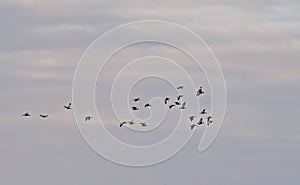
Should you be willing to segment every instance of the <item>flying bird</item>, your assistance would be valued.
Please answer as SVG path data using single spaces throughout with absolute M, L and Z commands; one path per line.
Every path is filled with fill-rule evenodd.
M 189 117 L 190 121 L 193 121 L 194 120 L 196 116 L 191 116 Z
M 92 117 L 93 118 L 92 116 L 86 116 L 85 119 L 85 121 L 90 121 Z
M 135 111 L 139 110 L 139 108 L 135 106 L 130 107 L 133 108 L 131 109 Z
M 199 125 L 193 124 L 191 126 L 191 130 L 192 130 L 197 126 Z
M 132 100 L 135 102 L 136 102 L 140 101 L 140 97 L 137 97 Z
M 142 127 L 144 127 L 148 126 L 145 122 L 141 122 L 143 123 L 140 123 Z
M 46 114 L 40 114 L 40 117 L 43 118 L 47 118 L 49 116 Z
M 72 109 L 71 108 L 71 103 L 67 104 L 69 105 L 64 105 L 64 109 L 65 108 L 68 110 Z
M 135 124 L 133 121 L 133 120 L 129 121 L 128 120 L 129 125 L 131 125 Z
M 178 86 L 177 89 L 179 90 L 184 88 L 184 86 Z
M 149 103 L 147 103 L 147 105 L 146 103 L 144 107 L 146 108 L 147 107 L 153 106 Z
M 208 116 L 206 119 L 208 120 L 206 121 L 211 121 L 211 120 L 213 117 L 212 116 Z
M 181 105 L 181 103 L 177 101 L 173 103 L 177 104 L 175 105 Z
M 177 98 L 178 101 L 184 96 L 182 95 L 178 95 Z
M 170 99 L 171 98 L 166 97 L 165 99 L 164 97 L 164 103 L 167 104 Z
M 31 115 L 31 114 L 27 112 L 21 115 L 24 117 L 30 117 Z
M 199 113 L 202 114 L 207 114 L 206 109 L 204 109 Z
M 169 106 L 169 109 L 173 108 L 175 105 L 173 104 Z
M 203 118 L 199 118 L 201 119 L 196 123 L 199 125 L 205 124 L 204 123 Z
M 196 96 L 198 96 L 204 93 L 203 88 L 202 90 L 202 85 L 197 91 Z
M 186 102 L 185 102 L 181 105 L 180 109 L 186 109 L 185 104 L 186 106 Z
M 210 123 L 212 123 L 214 122 L 210 119 L 214 118 L 211 116 L 209 116 L 205 119 L 207 119 L 207 125 L 209 126 Z
M 124 121 L 120 123 L 120 127 L 121 127 L 127 123 L 128 122 Z

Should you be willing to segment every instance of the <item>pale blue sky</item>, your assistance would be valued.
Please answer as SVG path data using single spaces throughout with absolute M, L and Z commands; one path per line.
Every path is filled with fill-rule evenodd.
M 0 106 L 0 149 L 1 153 L 0 166 L 0 184 L 116 184 L 171 184 L 175 185 L 214 184 L 246 185 L 259 184 L 278 185 L 287 184 L 300 184 L 299 174 L 300 166 L 299 154 L 300 130 L 299 120 L 300 68 L 299 58 L 300 48 L 300 3 L 296 1 L 276 1 L 272 0 L 252 1 L 227 1 L 223 0 L 213 1 L 204 0 L 198 1 L 175 1 L 167 0 L 163 2 L 143 1 L 131 1 L 131 2 L 108 0 L 75 1 L 1 0 L 0 5 L 0 83 L 1 87 Z M 226 114 L 222 129 L 214 144 L 204 153 L 197 153 L 199 132 L 194 135 L 191 141 L 179 154 L 162 164 L 144 168 L 136 168 L 120 166 L 104 159 L 91 150 L 81 137 L 72 113 L 64 111 L 62 106 L 71 99 L 72 82 L 75 69 L 82 54 L 92 41 L 107 30 L 124 23 L 143 19 L 160 19 L 174 22 L 186 26 L 201 36 L 209 45 L 216 55 L 223 70 L 227 85 L 228 99 Z M 43 111 L 51 114 L 49 120 L 41 121 L 37 116 L 25 120 L 19 115 L 28 110 L 36 115 Z

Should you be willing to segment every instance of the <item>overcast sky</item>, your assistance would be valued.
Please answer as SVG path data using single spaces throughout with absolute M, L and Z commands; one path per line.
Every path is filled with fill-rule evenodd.
M 0 184 L 22 184 L 26 185 L 39 184 L 141 184 L 149 185 L 153 184 L 172 185 L 216 184 L 245 185 L 259 184 L 278 185 L 286 184 L 295 185 L 300 183 L 299 173 L 300 169 L 300 127 L 299 123 L 300 65 L 299 59 L 300 47 L 300 2 L 295 0 L 255 0 L 251 1 L 225 0 L 194 0 L 188 1 L 168 0 L 161 2 L 148 1 L 94 0 L 83 1 L 79 0 L 48 1 L 30 0 L 0 0 L 0 83 L 1 87 L 0 106 Z M 75 70 L 80 58 L 88 46 L 101 34 L 121 24 L 144 19 L 157 19 L 171 21 L 187 27 L 202 37 L 215 53 L 223 70 L 227 87 L 227 106 L 225 118 L 221 132 L 211 147 L 204 153 L 197 152 L 201 131 L 196 131 L 188 145 L 177 155 L 163 163 L 145 168 L 137 168 L 121 166 L 106 160 L 94 152 L 82 139 L 72 112 L 66 112 L 62 106 L 72 100 L 72 84 Z M 149 46 L 146 53 L 144 46 L 136 46 L 120 54 L 120 59 L 127 54 L 131 58 L 147 53 L 158 52 L 172 58 L 177 56 L 168 48 L 161 49 Z M 24 111 L 30 111 L 34 116 L 28 120 L 20 116 Z M 50 113 L 49 119 L 42 120 L 36 116 L 40 113 Z M 164 138 L 164 132 L 160 132 L 150 139 Z M 117 129 L 116 134 L 122 137 L 122 133 Z

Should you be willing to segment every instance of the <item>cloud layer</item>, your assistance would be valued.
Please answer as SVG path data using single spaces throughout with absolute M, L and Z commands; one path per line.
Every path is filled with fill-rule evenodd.
M 0 83 L 1 87 L 0 108 L 0 146 L 2 153 L 0 172 L 4 175 L 0 180 L 1 184 L 97 184 L 101 182 L 107 184 L 194 184 L 200 182 L 206 184 L 299 184 L 300 180 L 297 174 L 300 162 L 298 158 L 300 151 L 298 145 L 300 139 L 298 119 L 299 110 L 300 76 L 299 72 L 300 34 L 300 3 L 296 1 L 265 0 L 261 1 L 227 1 L 223 0 L 213 1 L 169 1 L 160 2 L 148 1 L 113 1 L 109 0 L 73 1 L 67 0 L 61 1 L 15 0 L 9 1 L 1 0 L 0 5 L 0 22 L 1 26 L 0 37 Z M 124 23 L 143 19 L 159 19 L 171 21 L 186 26 L 201 36 L 209 45 L 217 56 L 224 72 L 228 93 L 228 103 L 226 116 L 222 130 L 214 145 L 206 152 L 200 155 L 196 151 L 200 132 L 195 134 L 192 142 L 179 154 L 165 163 L 144 169 L 129 168 L 113 164 L 99 157 L 88 148 L 79 134 L 72 113 L 65 113 L 62 106 L 70 100 L 73 76 L 80 57 L 91 42 L 107 30 Z M 18 116 L 28 110 L 38 115 L 41 111 L 53 112 L 49 120 L 42 122 L 38 119 L 24 120 Z M 143 49 L 133 48 L 128 50 L 128 57 L 136 56 Z M 150 52 L 157 49 L 163 54 L 173 54 L 169 48 L 149 48 Z

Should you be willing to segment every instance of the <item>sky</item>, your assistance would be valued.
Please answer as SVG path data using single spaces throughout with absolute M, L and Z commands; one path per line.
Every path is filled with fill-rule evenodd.
M 300 83 L 299 63 L 300 43 L 300 2 L 293 0 L 263 0 L 243 1 L 231 0 L 152 1 L 80 0 L 47 1 L 29 0 L 0 0 L 0 83 L 1 87 L 0 106 L 0 175 L 0 184 L 104 184 L 166 184 L 180 185 L 205 184 L 209 185 L 224 184 L 236 185 L 240 184 L 295 185 L 300 183 L 299 171 L 300 167 L 300 126 L 298 122 Z M 222 128 L 214 143 L 203 154 L 197 151 L 202 130 L 196 130 L 191 140 L 180 152 L 170 159 L 162 163 L 146 167 L 131 167 L 119 165 L 105 159 L 92 150 L 80 135 L 73 113 L 64 110 L 63 105 L 72 100 L 72 85 L 75 71 L 81 57 L 90 44 L 103 33 L 119 25 L 145 19 L 155 19 L 169 21 L 185 26 L 199 35 L 209 46 L 217 57 L 225 77 L 227 93 L 227 108 Z M 112 66 L 106 66 L 112 70 L 121 64 L 120 59 L 131 59 L 153 53 L 176 59 L 186 59 L 171 48 L 143 44 L 127 48 L 112 60 Z M 112 125 L 110 130 L 120 138 L 137 144 L 154 142 L 164 137 L 168 130 L 155 131 L 154 136 L 146 132 L 142 140 L 136 141 L 136 137 L 129 136 L 127 130 L 121 131 Z M 96 88 L 96 93 L 112 83 L 108 79 L 112 73 L 108 69 Z M 109 109 L 101 108 L 101 114 L 108 117 L 106 122 L 110 122 Z M 28 119 L 21 118 L 21 114 L 29 110 L 34 116 Z M 42 120 L 36 116 L 41 113 L 49 113 L 49 119 Z M 191 67 L 185 62 L 178 62 L 186 68 Z M 172 71 L 166 71 L 170 76 L 177 77 Z M 95 97 L 98 103 L 102 101 L 103 97 Z M 155 91 L 143 92 L 147 96 Z M 191 74 L 197 76 L 196 71 L 191 70 Z M 144 83 L 153 84 L 155 80 Z M 137 85 L 136 89 L 144 89 Z M 205 104 L 210 102 L 209 98 Z

